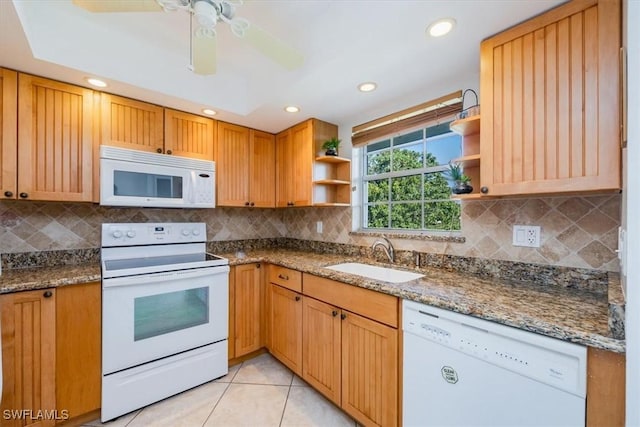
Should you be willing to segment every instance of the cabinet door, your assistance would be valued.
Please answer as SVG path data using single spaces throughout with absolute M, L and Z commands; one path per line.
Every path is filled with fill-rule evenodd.
M 93 283 L 59 287 L 56 291 L 56 400 L 58 411 L 67 410 L 70 419 L 99 409 L 101 404 L 101 283 Z
M 20 198 L 38 200 L 63 201 L 92 201 L 93 193 L 92 158 L 93 91 L 87 89 L 24 74 L 19 74 L 19 133 L 20 149 L 18 153 L 18 189 Z
M 1 326 L 2 330 L 3 384 L 2 400 L 1 404 L 2 414 L 7 410 L 30 410 L 34 417 L 41 409 L 53 414 L 56 407 L 55 389 L 56 337 L 55 290 L 37 290 L 0 295 Z M 3 417 L 2 426 L 53 426 L 56 420 L 50 419 L 32 420 L 29 412 L 23 412 L 22 418 L 16 417 L 8 420 Z
M 620 1 L 570 2 L 484 41 L 481 46 L 481 92 L 482 96 L 481 155 L 481 184 L 489 189 L 487 195 L 527 194 L 619 189 L 621 169 L 619 92 Z
M 343 311 L 342 336 L 342 408 L 362 424 L 367 425 L 392 426 L 397 425 L 398 411 L 398 334 L 397 330 L 349 312 Z
M 269 285 L 270 299 L 269 315 L 270 339 L 270 352 L 297 375 L 302 375 L 302 315 L 303 311 L 302 298 L 300 294 L 270 283 Z
M 306 206 L 310 206 L 312 202 L 312 178 L 313 144 L 313 123 L 311 120 L 292 127 L 290 135 L 290 152 L 291 157 L 287 168 L 291 171 L 292 191 L 290 195 L 291 201 L 295 207 Z
M 333 306 L 305 296 L 303 300 L 303 379 L 339 406 L 341 402 L 341 331 L 340 310 Z
M 130 99 L 102 93 L 101 105 L 102 115 L 102 137 L 101 144 L 142 151 L 164 153 L 163 134 L 164 111 L 162 107 Z
M 253 264 L 239 265 L 235 267 L 235 357 L 239 357 L 259 349 L 263 346 L 262 315 L 263 302 L 261 264 Z
M 250 164 L 249 159 L 250 155 L 249 146 L 249 129 L 244 127 L 218 121 L 217 139 L 216 168 L 217 206 L 249 206 L 249 172 Z
M 0 68 L 0 198 L 15 199 L 17 196 L 17 73 L 13 71 Z
M 291 196 L 295 179 L 290 165 L 293 154 L 293 148 L 290 130 L 279 133 L 276 137 L 276 207 L 286 207 L 291 206 L 292 201 Z
M 271 134 L 254 130 L 250 130 L 249 183 L 249 199 L 251 206 L 260 207 L 275 207 L 275 182 L 276 178 L 275 173 L 276 162 L 275 157 L 275 137 Z
M 215 120 L 183 112 L 172 110 L 165 107 L 164 112 L 165 116 L 164 121 L 164 145 L 165 153 L 180 156 L 205 160 L 214 160 L 214 147 L 216 124 Z

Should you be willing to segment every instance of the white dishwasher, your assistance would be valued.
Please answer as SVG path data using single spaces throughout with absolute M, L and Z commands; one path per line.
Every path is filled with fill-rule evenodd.
M 570 343 L 472 317 L 405 300 L 403 304 L 403 426 L 585 426 L 586 371 L 586 347 Z

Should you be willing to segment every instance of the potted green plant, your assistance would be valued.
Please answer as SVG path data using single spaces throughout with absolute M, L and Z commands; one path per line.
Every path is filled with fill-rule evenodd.
M 324 142 L 323 146 L 322 144 L 322 149 L 325 149 L 325 155 L 330 156 L 337 156 L 338 154 L 337 150 L 341 142 L 341 140 L 336 137 L 332 137 L 332 138 Z
M 473 192 L 473 188 L 470 184 L 471 178 L 463 173 L 463 168 L 461 163 L 449 163 L 449 169 L 444 173 L 450 180 L 454 182 L 454 186 L 452 188 L 452 192 L 455 194 L 465 194 Z

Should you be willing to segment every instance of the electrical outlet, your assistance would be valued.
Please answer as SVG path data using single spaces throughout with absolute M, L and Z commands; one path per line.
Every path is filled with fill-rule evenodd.
M 316 224 L 316 230 L 318 234 L 322 234 L 323 232 L 323 222 L 321 221 L 317 221 Z
M 541 230 L 540 226 L 535 226 L 513 225 L 513 246 L 533 247 L 536 248 L 540 247 L 540 238 Z

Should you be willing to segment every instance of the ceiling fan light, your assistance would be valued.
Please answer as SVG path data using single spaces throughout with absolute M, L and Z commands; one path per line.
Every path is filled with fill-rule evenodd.
M 358 90 L 362 92 L 369 92 L 373 91 L 377 88 L 377 84 L 373 82 L 366 82 L 359 85 L 358 86 Z
M 216 111 L 211 109 L 205 108 L 206 109 L 202 109 L 202 113 L 203 113 L 210 116 L 216 115 L 217 113 Z
M 91 85 L 96 87 L 103 88 L 108 86 L 107 83 L 102 80 L 95 78 L 88 78 L 90 77 L 84 79 Z
M 218 18 L 218 14 L 216 8 L 210 3 L 204 0 L 200 0 L 195 2 L 193 9 L 194 16 L 200 26 L 209 29 L 215 28 Z
M 427 32 L 430 36 L 435 37 L 440 37 L 445 35 L 449 33 L 454 27 L 456 23 L 455 19 L 449 18 L 443 18 L 445 19 L 440 19 L 430 24 L 427 28 Z
M 296 106 L 290 105 L 292 106 L 287 106 L 283 109 L 287 112 L 290 113 L 296 113 L 300 111 L 300 108 Z

